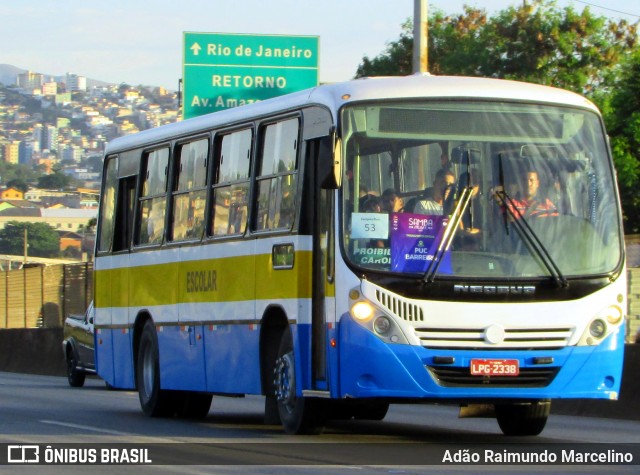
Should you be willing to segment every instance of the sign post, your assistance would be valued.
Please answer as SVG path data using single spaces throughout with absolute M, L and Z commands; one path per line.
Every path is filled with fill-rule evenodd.
M 289 36 L 185 32 L 183 48 L 183 118 L 185 119 L 278 96 L 313 87 L 318 86 L 319 36 Z

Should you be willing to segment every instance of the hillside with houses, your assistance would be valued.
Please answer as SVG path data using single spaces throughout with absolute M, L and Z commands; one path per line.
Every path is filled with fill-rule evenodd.
M 179 120 L 179 106 L 177 93 L 156 87 L 107 84 L 70 73 L 60 77 L 24 70 L 8 65 L 0 65 L 0 233 L 8 223 L 45 223 L 55 230 L 60 238 L 60 255 L 80 258 L 89 254 L 93 244 L 93 223 L 97 214 L 102 158 L 107 143 L 115 138 Z

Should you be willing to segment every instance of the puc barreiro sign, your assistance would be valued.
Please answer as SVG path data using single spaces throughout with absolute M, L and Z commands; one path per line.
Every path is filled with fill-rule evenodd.
M 319 36 L 293 36 L 238 34 L 185 32 L 183 50 L 183 118 L 189 118 L 278 96 L 316 86 L 318 86 Z

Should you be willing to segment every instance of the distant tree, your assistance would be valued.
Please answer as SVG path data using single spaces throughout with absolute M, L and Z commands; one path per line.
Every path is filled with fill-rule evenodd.
M 11 187 L 16 189 L 22 192 L 22 193 L 26 193 L 29 189 L 29 185 L 24 179 L 20 178 L 16 178 L 11 180 L 10 180 L 6 183 L 7 187 Z
M 28 256 L 50 258 L 57 257 L 60 253 L 60 240 L 56 231 L 50 226 L 44 223 L 40 223 L 9 221 L 0 232 L 0 253 L 12 255 L 23 255 L 24 249 L 25 227 L 27 231 Z
M 601 107 L 604 112 L 605 120 L 610 139 L 614 161 L 616 167 L 624 217 L 625 233 L 640 233 L 640 85 L 640 50 L 637 50 L 621 63 L 621 69 L 607 102 L 601 100 Z
M 500 11 L 496 16 L 488 17 L 486 11 L 465 6 L 463 15 L 446 15 L 439 10 L 432 11 L 429 18 L 428 59 L 430 72 L 442 75 L 461 75 L 495 77 L 550 85 L 575 91 L 593 100 L 602 110 L 611 140 L 611 146 L 618 178 L 627 233 L 640 233 L 640 53 L 638 49 L 638 23 L 632 24 L 622 20 L 618 22 L 592 14 L 588 7 L 579 12 L 570 7 L 558 8 L 554 1 L 536 0 Z M 413 42 L 412 21 L 403 23 L 399 40 L 388 44 L 385 50 L 373 59 L 364 56 L 355 76 L 404 75 L 411 73 Z
M 72 259 L 80 259 L 81 257 L 82 252 L 80 249 L 73 246 L 69 246 L 63 250 L 60 255 L 65 258 Z
M 30 114 L 41 112 L 41 101 L 30 96 L 24 94 L 15 86 L 5 87 L 1 86 L 0 91 L 4 95 L 3 102 L 4 105 L 18 106 L 22 107 L 24 111 Z
M 97 224 L 97 218 L 92 218 L 88 221 L 87 226 L 87 231 L 91 232 L 95 232 L 95 231 Z
M 138 85 L 137 88 L 141 96 L 150 101 L 150 102 L 154 102 L 155 96 L 154 98 L 153 90 L 150 88 L 142 85 Z
M 37 187 L 41 189 L 50 189 L 61 190 L 71 186 L 73 179 L 59 171 L 57 171 L 49 175 L 45 175 L 41 176 L 38 180 Z
M 101 156 L 95 155 L 87 158 L 84 162 L 84 166 L 86 166 L 90 171 L 98 173 L 101 173 L 103 165 L 103 160 Z
M 72 92 L 72 100 L 76 102 L 84 102 L 87 96 L 87 93 L 83 91 L 76 91 Z
M 538 0 L 532 3 L 508 8 L 489 21 L 484 43 L 491 53 L 485 56 L 487 62 L 480 71 L 480 74 L 545 84 L 572 90 L 579 93 L 588 94 L 595 88 L 604 84 L 610 70 L 617 67 L 620 61 L 637 43 L 637 25 L 631 25 L 625 21 L 615 22 L 605 17 L 593 15 L 588 7 L 579 12 L 569 6 L 559 10 L 553 1 Z
M 122 95 L 131 89 L 132 89 L 132 85 L 131 87 L 130 85 L 125 83 L 121 83 L 118 87 L 118 94 Z
M 464 14 L 448 16 L 441 11 L 435 10 L 429 20 L 428 59 L 430 72 L 441 75 L 492 76 L 497 76 L 492 72 L 486 71 L 486 66 L 495 50 L 487 46 L 487 39 L 491 28 L 489 19 L 485 10 L 464 6 Z
M 463 14 L 449 16 L 438 10 L 432 12 L 429 19 L 428 42 L 428 68 L 430 72 L 442 75 L 469 75 L 513 79 L 557 86 L 587 94 L 606 82 L 611 71 L 616 68 L 621 59 L 637 45 L 637 26 L 624 21 L 614 22 L 606 18 L 593 15 L 587 7 L 580 14 L 571 7 L 558 9 L 553 1 L 538 0 L 531 3 L 511 7 L 489 18 L 485 10 L 465 6 Z M 388 44 L 384 52 L 372 59 L 365 56 L 357 69 L 356 76 L 402 75 L 411 74 L 413 44 L 412 21 L 403 23 L 399 40 Z
M 39 173 L 31 167 L 21 164 L 10 164 L 0 160 L 0 175 L 2 184 L 7 184 L 13 180 L 21 180 L 27 183 L 35 183 L 38 177 Z

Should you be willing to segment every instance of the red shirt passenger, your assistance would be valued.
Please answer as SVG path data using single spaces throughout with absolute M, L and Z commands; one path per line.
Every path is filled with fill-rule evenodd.
M 523 199 L 511 199 L 507 206 L 509 206 L 515 217 L 522 217 L 526 218 L 533 217 L 537 217 L 558 216 L 558 211 L 556 206 L 547 198 L 542 198 L 538 196 L 538 191 L 540 187 L 540 181 L 537 171 L 529 171 L 527 174 L 527 196 Z

